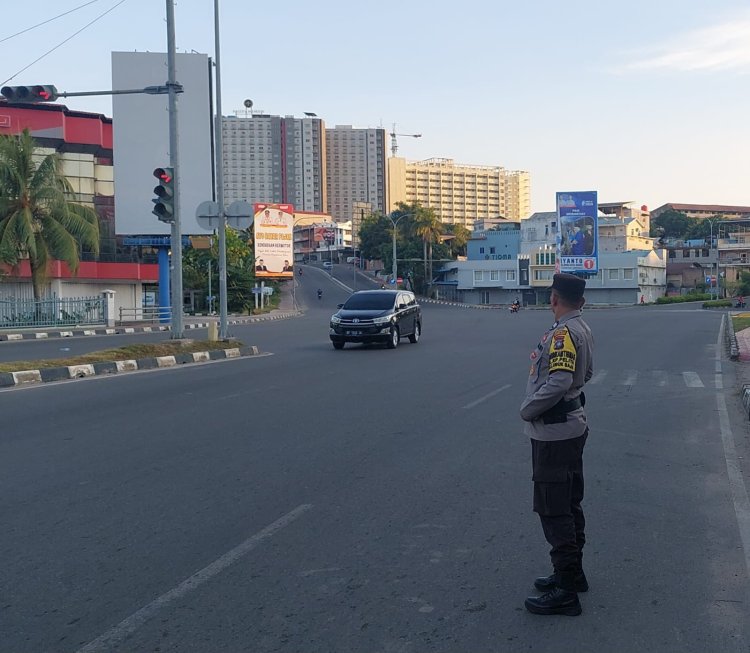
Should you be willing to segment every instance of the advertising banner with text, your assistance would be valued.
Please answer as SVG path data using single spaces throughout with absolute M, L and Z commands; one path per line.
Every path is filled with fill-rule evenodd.
M 254 235 L 255 277 L 260 278 L 288 278 L 293 277 L 293 206 L 289 204 L 254 204 Z
M 557 192 L 556 200 L 558 224 L 556 268 L 559 272 L 593 275 L 598 272 L 598 204 L 596 191 L 583 191 L 579 192 Z

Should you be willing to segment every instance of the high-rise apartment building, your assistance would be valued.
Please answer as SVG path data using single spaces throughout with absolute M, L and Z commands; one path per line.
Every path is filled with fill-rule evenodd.
M 258 202 L 289 203 L 299 210 L 324 212 L 326 208 L 326 148 L 324 123 L 321 119 L 309 117 L 300 119 L 289 116 L 252 115 L 248 117 L 236 116 L 227 116 L 222 119 L 224 154 L 224 178 L 225 200 L 227 204 L 237 200 L 245 200 L 252 204 Z
M 507 171 L 504 167 L 457 164 L 451 159 L 435 158 L 417 162 L 409 162 L 399 157 L 388 158 L 389 182 L 389 210 L 393 210 L 398 202 L 420 202 L 422 206 L 434 209 L 439 218 L 446 223 L 458 223 L 470 228 L 478 220 L 502 217 L 514 221 L 519 221 L 530 214 L 530 177 L 527 171 Z
M 338 125 L 334 128 L 326 129 L 326 150 L 328 211 L 337 222 L 351 220 L 355 203 L 368 202 L 373 211 L 385 213 L 387 209 L 386 150 L 386 134 L 383 128 L 357 129 L 347 125 Z

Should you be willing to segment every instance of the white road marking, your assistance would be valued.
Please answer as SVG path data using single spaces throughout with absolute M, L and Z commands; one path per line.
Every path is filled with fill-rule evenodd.
M 715 375 L 715 379 L 714 381 L 715 387 L 718 391 L 719 390 L 723 389 L 723 378 L 721 373 L 720 372 L 716 374 Z
M 590 380 L 587 385 L 592 384 L 598 384 L 602 382 L 606 378 L 608 371 L 606 370 L 598 370 L 593 376 Z
M 627 376 L 622 385 L 631 386 L 635 385 L 636 379 L 637 381 L 638 371 L 636 370 L 627 370 L 626 372 Z
M 510 385 L 505 385 L 464 406 L 463 408 L 467 410 L 471 409 L 475 407 L 481 403 L 489 399 L 503 391 L 511 387 Z
M 717 392 L 716 395 L 719 418 L 720 430 L 728 474 L 728 478 L 741 539 L 747 572 L 750 576 L 750 502 L 736 451 L 733 433 L 731 429 L 726 403 L 723 394 Z M 723 341 L 725 320 L 722 320 L 717 345 L 717 360 L 721 355 L 721 345 Z
M 693 387 L 700 388 L 705 387 L 699 376 L 696 372 L 686 371 L 682 373 L 685 384 L 689 387 Z
M 79 649 L 76 653 L 92 653 L 100 651 L 111 651 L 164 607 L 182 597 L 217 575 L 277 532 L 291 523 L 313 507 L 309 504 L 302 504 L 243 542 L 169 591 L 137 611 L 99 637 Z

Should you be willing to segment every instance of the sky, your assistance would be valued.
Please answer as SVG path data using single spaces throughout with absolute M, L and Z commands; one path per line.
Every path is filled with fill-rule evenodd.
M 590 0 L 506 2 L 495 0 L 382 0 L 376 4 L 336 0 L 265 2 L 220 0 L 223 113 L 231 115 L 248 98 L 264 113 L 301 116 L 314 111 L 328 126 L 383 127 L 422 138 L 399 138 L 399 154 L 410 160 L 449 158 L 462 163 L 530 171 L 532 211 L 554 211 L 556 191 L 597 190 L 600 202 L 632 201 L 653 209 L 667 202 L 750 205 L 750 5 L 744 0 L 631 0 L 617 3 Z M 110 51 L 166 51 L 165 0 L 36 0 L 6 4 L 0 29 L 0 82 L 10 85 L 54 83 L 61 92 L 111 89 Z M 178 0 L 175 9 L 177 50 L 214 54 L 213 0 Z M 66 99 L 68 107 L 111 115 L 111 98 L 106 96 Z M 10 39 L 14 34 L 74 9 L 67 15 Z M 49 55 L 30 66 L 39 56 L 69 38 Z

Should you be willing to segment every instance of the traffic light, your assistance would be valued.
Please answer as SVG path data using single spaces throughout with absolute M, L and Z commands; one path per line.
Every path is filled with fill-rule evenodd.
M 158 218 L 162 222 L 170 223 L 174 222 L 174 183 L 173 168 L 156 168 L 152 175 L 159 180 L 159 185 L 154 188 L 154 193 L 158 197 L 152 200 L 155 205 L 152 211 Z
M 51 85 L 35 85 L 33 86 L 7 86 L 0 88 L 0 94 L 7 99 L 8 103 L 37 104 L 35 103 L 53 102 L 58 99 L 58 92 L 55 86 Z

